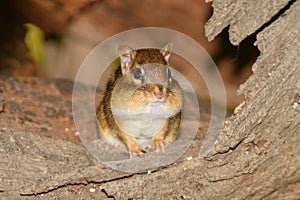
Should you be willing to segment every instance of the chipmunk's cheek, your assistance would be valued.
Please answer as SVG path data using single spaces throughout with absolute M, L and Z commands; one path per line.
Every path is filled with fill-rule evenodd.
M 176 110 L 180 110 L 182 108 L 182 104 L 178 97 L 171 92 L 172 93 L 169 93 L 167 100 L 165 104 L 166 109 Z
M 128 104 L 128 109 L 132 111 L 136 111 L 144 109 L 148 103 L 149 99 L 152 96 L 148 94 L 141 90 L 137 90 L 130 96 Z

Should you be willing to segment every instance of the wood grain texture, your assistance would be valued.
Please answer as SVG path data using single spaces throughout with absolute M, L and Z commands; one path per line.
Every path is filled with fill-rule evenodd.
M 199 125 L 199 133 L 190 149 L 177 161 L 171 165 L 150 173 L 128 174 L 112 170 L 91 158 L 80 144 L 75 144 L 64 140 L 45 137 L 25 131 L 21 132 L 5 128 L 0 129 L 0 199 L 7 199 L 73 198 L 98 199 L 235 199 L 298 199 L 300 195 L 300 133 L 300 57 L 300 25 L 297 21 L 300 17 L 300 1 L 295 1 L 291 7 L 279 18 L 257 35 L 257 45 L 261 53 L 253 67 L 253 74 L 246 83 L 241 86 L 239 92 L 246 95 L 246 101 L 236 110 L 234 115 L 227 119 L 225 126 L 213 150 L 204 160 L 197 157 L 203 137 L 209 118 L 203 117 Z M 228 24 L 230 20 L 243 14 L 243 6 L 242 1 L 215 1 L 215 16 L 221 16 L 222 9 L 242 10 L 238 15 L 236 11 L 226 12 L 223 19 L 213 17 L 208 25 L 219 30 L 220 24 Z M 280 8 L 277 3 L 271 4 L 262 9 L 248 10 L 246 15 L 242 16 L 246 22 L 253 20 L 253 15 L 261 16 L 270 15 L 263 19 L 270 19 L 277 12 L 264 11 L 270 8 Z M 254 25 L 249 22 L 248 28 L 255 31 Z M 3 93 L 5 102 L 8 94 L 4 88 Z M 215 31 L 208 36 L 212 38 L 219 32 Z M 238 36 L 236 41 L 241 41 L 244 36 Z M 97 191 L 91 194 L 91 188 Z M 2 111 L 1 117 L 6 116 Z M 18 84 L 17 80 L 12 83 Z
M 218 152 L 224 152 L 234 147 L 246 138 L 254 138 L 262 130 L 261 126 L 265 127 L 266 134 L 279 134 L 283 132 L 290 132 L 292 138 L 299 137 L 299 130 L 297 131 L 298 125 L 300 120 L 299 115 L 298 101 L 300 78 L 300 61 L 299 57 L 300 49 L 300 43 L 298 35 L 300 34 L 300 24 L 296 22 L 299 17 L 300 7 L 300 3 L 296 2 L 286 14 L 285 16 L 280 18 L 258 35 L 256 44 L 261 52 L 261 54 L 252 68 L 253 74 L 244 84 L 240 86 L 239 93 L 243 93 L 247 98 L 247 100 L 236 116 L 232 116 L 228 121 L 223 131 L 220 135 L 219 141 L 215 149 Z
M 240 0 L 215 0 L 212 5 L 213 7 L 213 15 L 208 21 L 205 27 L 205 33 L 210 42 L 225 28 L 229 25 L 229 34 L 230 40 L 232 44 L 237 45 L 248 36 L 252 34 L 279 12 L 282 8 L 288 4 L 289 0 L 274 1 L 270 0 L 258 0 L 254 1 Z
M 67 185 L 86 184 L 89 182 L 93 182 L 95 177 L 99 180 L 105 181 L 124 176 L 125 174 L 105 167 L 91 158 L 83 146 L 63 140 L 50 138 L 31 133 L 17 132 L 10 129 L 2 128 L 0 131 L 0 167 L 1 171 L 0 176 L 0 196 L 11 193 L 22 196 L 40 195 Z

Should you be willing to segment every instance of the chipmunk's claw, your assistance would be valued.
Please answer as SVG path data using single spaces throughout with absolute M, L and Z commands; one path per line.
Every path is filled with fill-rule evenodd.
M 134 158 L 139 157 L 148 152 L 147 151 L 147 150 L 143 148 L 141 148 L 136 151 L 129 151 L 130 157 L 130 158 Z
M 167 143 L 163 138 L 157 137 L 158 138 L 153 138 L 152 140 L 152 144 L 151 146 L 152 150 L 159 151 L 164 148 L 167 144 Z
M 135 145 L 133 147 L 132 145 L 130 149 L 129 150 L 130 158 L 134 158 L 142 155 L 148 152 L 147 148 L 141 147 L 143 146 Z

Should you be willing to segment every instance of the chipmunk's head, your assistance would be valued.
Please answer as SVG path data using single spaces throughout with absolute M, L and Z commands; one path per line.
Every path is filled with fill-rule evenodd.
M 132 95 L 130 101 L 137 106 L 139 101 L 142 104 L 159 104 L 165 102 L 167 98 L 170 91 L 170 86 L 172 81 L 171 72 L 168 66 L 168 62 L 170 55 L 170 50 L 171 45 L 168 45 L 161 50 L 157 49 L 142 49 L 134 50 L 128 46 L 119 46 L 119 52 L 122 74 L 123 76 L 127 76 L 129 80 L 130 84 L 136 86 L 136 89 Z

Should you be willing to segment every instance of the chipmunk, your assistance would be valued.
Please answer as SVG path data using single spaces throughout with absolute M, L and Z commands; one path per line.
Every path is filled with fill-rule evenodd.
M 97 109 L 97 118 L 100 131 L 105 140 L 117 147 L 125 146 L 130 154 L 143 154 L 149 149 L 158 151 L 170 143 L 174 141 L 179 130 L 181 119 L 181 111 L 183 104 L 183 92 L 177 81 L 171 76 L 171 72 L 168 66 L 168 62 L 170 55 L 170 44 L 162 49 L 140 49 L 134 50 L 128 46 L 120 46 L 118 49 L 120 60 L 120 64 L 108 81 L 104 97 Z

